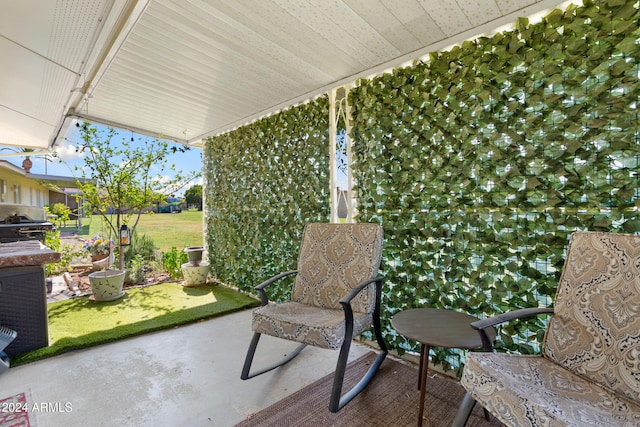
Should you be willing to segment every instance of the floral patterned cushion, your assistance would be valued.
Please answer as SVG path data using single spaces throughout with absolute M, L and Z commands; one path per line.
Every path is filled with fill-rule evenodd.
M 298 262 L 298 273 L 296 277 L 292 294 L 292 300 L 300 303 L 324 308 L 341 309 L 339 301 L 351 289 L 368 279 L 376 277 L 380 265 L 383 229 L 377 224 L 341 224 L 313 223 L 305 225 Z M 363 292 L 351 302 L 355 312 L 372 313 L 375 300 L 375 287 L 370 285 L 368 292 Z
M 481 354 L 469 354 L 461 382 L 474 398 L 505 424 L 515 426 L 548 426 L 563 425 L 586 426 L 640 426 L 640 235 L 593 232 L 577 232 L 572 235 L 556 296 L 553 315 L 549 322 L 544 340 L 542 356 L 485 353 Z
M 314 223 L 305 225 L 298 262 L 298 270 L 292 292 L 292 302 L 280 303 L 271 303 L 253 310 L 252 329 L 256 332 L 325 348 L 339 349 L 345 337 L 345 314 L 339 302 L 352 288 L 365 281 L 377 276 L 380 264 L 382 245 L 382 228 L 375 224 L 339 224 Z M 375 301 L 375 287 L 372 283 L 368 288 L 359 293 L 352 301 L 351 305 L 354 313 L 354 329 L 353 336 L 357 336 L 371 325 Z
M 469 353 L 461 382 L 474 398 L 506 425 L 511 426 L 575 426 L 579 427 L 626 426 L 630 427 L 640 425 L 640 406 L 603 388 L 596 384 L 572 373 L 546 358 L 539 356 L 490 353 Z
M 256 332 L 289 340 L 304 343 L 322 348 L 337 349 L 342 345 L 345 335 L 345 318 L 343 310 L 326 309 L 294 302 L 286 303 L 271 303 L 253 310 L 252 329 Z M 372 324 L 372 314 L 354 313 L 354 336 L 359 335 Z
M 573 233 L 555 300 L 554 315 L 549 322 L 543 348 L 546 357 L 573 372 L 610 390 L 640 403 L 640 236 L 608 233 Z

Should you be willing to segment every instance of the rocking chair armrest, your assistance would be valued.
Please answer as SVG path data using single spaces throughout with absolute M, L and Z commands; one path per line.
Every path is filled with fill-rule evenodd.
M 382 286 L 383 276 L 377 276 L 377 277 L 367 280 L 359 284 L 355 287 L 350 290 L 339 302 L 344 305 L 346 304 L 349 305 L 352 299 L 365 288 L 375 281 L 377 290 Z
M 553 314 L 554 310 L 553 308 L 534 307 L 536 308 L 530 308 L 518 309 L 488 318 L 476 321 L 471 323 L 471 327 L 479 331 L 511 320 L 530 317 L 541 314 Z
M 270 278 L 253 288 L 260 293 L 261 303 L 262 306 L 267 305 L 269 301 L 268 297 L 264 288 L 283 278 L 298 272 L 298 270 L 293 270 L 284 272 Z
M 343 309 L 345 317 L 345 334 L 344 343 L 348 343 L 353 339 L 354 327 L 354 316 L 351 302 L 358 294 L 360 292 L 372 283 L 375 283 L 375 301 L 373 315 L 373 322 L 376 339 L 383 353 L 386 354 L 387 348 L 381 333 L 380 322 L 380 311 L 382 288 L 384 278 L 381 275 L 361 283 L 352 289 L 339 301 Z
M 493 344 L 488 335 L 486 329 L 511 320 L 530 317 L 541 314 L 553 314 L 555 309 L 551 308 L 533 307 L 535 308 L 527 308 L 515 310 L 488 318 L 479 320 L 471 323 L 470 326 L 478 331 L 483 345 L 483 352 L 489 352 L 493 351 Z

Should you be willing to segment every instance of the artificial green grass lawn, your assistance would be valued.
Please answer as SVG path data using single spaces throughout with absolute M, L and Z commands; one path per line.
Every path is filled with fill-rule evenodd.
M 259 305 L 259 301 L 225 286 L 219 285 L 209 285 L 197 287 L 185 287 L 178 283 L 163 283 L 140 288 L 128 289 L 123 297 L 117 300 L 108 302 L 95 302 L 86 297 L 80 297 L 48 304 L 49 334 L 49 346 L 20 354 L 11 358 L 11 365 L 16 366 L 70 351 L 113 341 L 128 337 L 181 325 Z

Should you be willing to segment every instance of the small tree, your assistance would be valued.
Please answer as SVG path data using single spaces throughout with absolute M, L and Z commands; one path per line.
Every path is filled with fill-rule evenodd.
M 187 206 L 192 205 L 198 206 L 197 207 L 200 212 L 203 206 L 202 197 L 202 185 L 194 185 L 185 191 L 185 201 Z
M 57 216 L 54 220 L 55 224 L 59 227 L 66 225 L 66 221 L 69 220 L 72 213 L 71 209 L 63 203 L 56 203 L 52 205 L 45 208 L 47 213 Z
M 109 233 L 116 237 L 118 243 L 120 268 L 124 268 L 124 253 L 119 236 L 120 227 L 125 224 L 129 227 L 133 237 L 141 214 L 162 196 L 161 188 L 181 188 L 200 174 L 195 172 L 185 175 L 176 171 L 175 164 L 167 165 L 167 156 L 172 153 L 187 151 L 189 147 L 170 146 L 166 141 L 156 139 L 137 145 L 123 137 L 119 143 L 113 142 L 119 133 L 111 128 L 99 130 L 88 123 L 78 125 L 83 143 L 78 149 L 86 154 L 84 158 L 84 167 L 75 169 L 80 170 L 84 180 L 76 180 L 83 194 L 85 208 L 89 212 L 98 213 L 109 227 Z M 169 180 L 157 178 L 153 173 L 166 172 L 168 168 L 175 176 Z

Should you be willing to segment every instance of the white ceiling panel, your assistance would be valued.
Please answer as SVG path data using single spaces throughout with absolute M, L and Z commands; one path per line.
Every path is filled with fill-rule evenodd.
M 391 13 L 381 1 L 377 0 L 345 0 L 344 4 L 356 13 L 376 32 L 385 39 L 400 52 L 406 52 L 419 49 L 422 45 L 419 38 L 415 36 L 399 18 Z
M 2 61 L 0 74 L 0 144 L 39 148 L 47 148 L 55 139 L 67 110 L 72 91 L 82 85 L 84 69 L 94 53 L 95 45 L 105 28 L 106 16 L 112 12 L 113 0 L 98 0 L 89 2 L 80 0 L 60 1 L 44 1 L 28 0 L 17 2 L 3 1 L 0 5 L 0 57 Z
M 468 16 L 464 12 L 460 4 L 455 0 L 420 0 L 422 6 L 434 20 L 436 24 L 447 37 L 451 37 L 460 32 L 470 29 L 472 26 Z
M 463 12 L 468 19 L 472 26 L 478 26 L 496 19 L 500 17 L 501 14 L 498 6 L 494 0 L 476 0 L 478 1 L 461 2 L 460 6 Z
M 496 0 L 496 4 L 502 14 L 509 14 L 517 11 L 521 9 L 535 4 L 537 0 Z
M 560 4 L 559 0 L 292 0 L 23 0 L 0 2 L 0 144 L 46 148 L 60 141 L 72 119 L 79 118 L 198 146 L 205 136 L 221 133 L 265 115 L 317 96 L 335 87 L 423 56 L 428 53 Z

